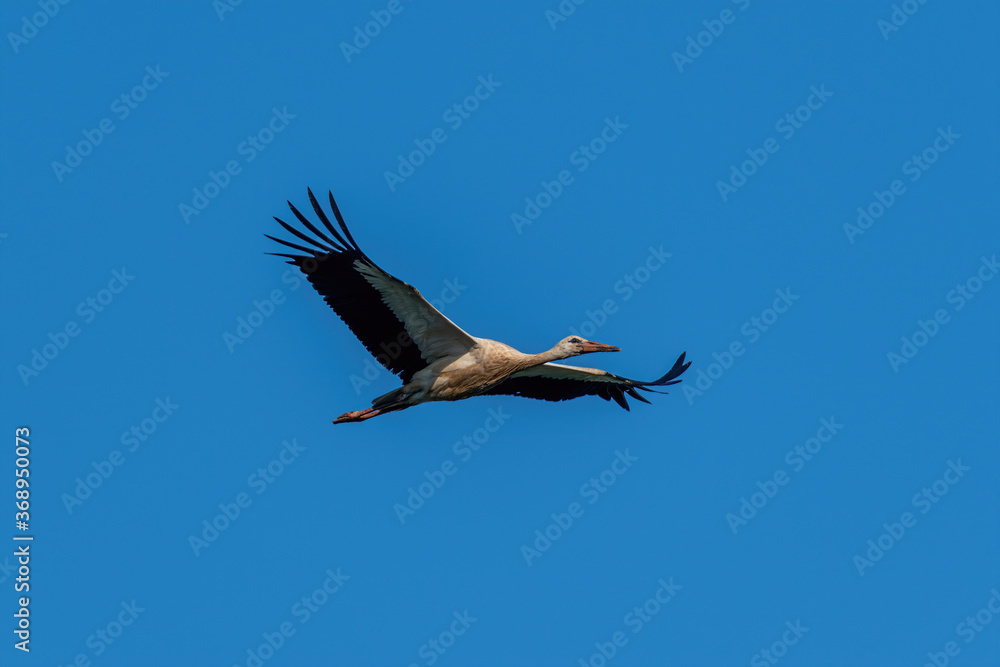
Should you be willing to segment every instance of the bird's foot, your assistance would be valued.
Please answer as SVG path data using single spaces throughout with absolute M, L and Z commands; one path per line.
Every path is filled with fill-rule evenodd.
M 373 408 L 369 408 L 364 410 L 346 412 L 333 421 L 334 424 L 358 421 L 362 421 L 378 415 L 380 411 Z

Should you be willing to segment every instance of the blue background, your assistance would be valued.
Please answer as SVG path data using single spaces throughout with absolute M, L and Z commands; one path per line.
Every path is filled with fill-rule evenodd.
M 32 654 L 13 650 L 14 577 L 9 554 L 0 560 L 5 664 L 69 665 L 81 654 L 94 665 L 248 665 L 266 633 L 295 628 L 266 665 L 383 665 L 604 664 L 596 646 L 624 633 L 611 665 L 767 665 L 764 648 L 794 665 L 921 665 L 955 641 L 954 665 L 995 665 L 1000 657 L 1000 618 L 967 639 L 958 626 L 987 605 L 999 583 L 997 420 L 1000 280 L 987 281 L 960 310 L 952 292 L 998 252 L 998 7 L 992 2 L 912 4 L 906 23 L 883 35 L 893 3 L 586 3 L 552 24 L 558 3 L 409 3 L 348 60 L 343 48 L 387 3 L 244 3 L 221 15 L 211 2 L 67 4 L 47 21 L 34 1 L 3 3 L 1 195 L 3 433 L 27 424 L 32 432 Z M 610 298 L 616 311 L 586 333 L 623 350 L 577 361 L 641 379 L 658 378 L 685 349 L 693 365 L 670 394 L 627 412 L 593 397 L 557 404 L 503 396 L 424 406 L 359 424 L 332 426 L 331 419 L 398 385 L 387 371 L 358 388 L 371 357 L 314 292 L 268 252 L 287 198 L 307 209 L 306 187 L 334 191 L 359 243 L 377 262 L 433 299 L 457 283 L 444 312 L 469 332 L 536 353 L 582 326 Z M 868 230 L 850 240 L 844 227 L 898 178 L 907 188 Z M 531 224 L 517 229 L 511 218 L 566 168 L 574 180 Z M 395 507 L 450 459 L 457 471 L 402 524 Z M 584 512 L 528 565 L 522 551 L 574 501 Z M 304 624 L 292 608 L 338 569 L 350 578 Z M 413 173 L 391 189 L 385 176 L 440 127 L 446 137 Z M 717 186 L 772 137 L 779 147 L 735 192 L 722 197 Z M 905 365 L 887 359 L 941 308 L 949 319 Z M 251 504 L 197 553 L 190 540 L 243 492 Z M 625 617 L 671 580 L 682 588 L 636 633 Z M 903 167 L 948 128 L 959 136 L 915 182 Z M 196 216 L 180 210 L 232 159 L 240 170 Z M 925 514 L 912 498 L 943 476 L 951 460 L 969 468 Z M 598 137 L 608 118 L 628 125 L 583 172 L 572 154 Z M 785 456 L 817 434 L 823 418 L 844 426 L 799 470 Z M 591 503 L 580 488 L 612 465 L 618 450 L 638 459 Z M 242 343 L 224 338 L 276 289 L 282 302 Z M 104 119 L 115 126 L 71 172 L 53 168 Z M 157 398 L 179 406 L 132 452 L 121 437 L 154 415 Z M 916 520 L 870 567 L 856 563 L 905 511 Z M 807 103 L 813 86 L 833 93 L 789 138 L 775 124 Z M 615 287 L 661 246 L 672 256 L 631 294 Z M 443 117 L 489 77 L 499 84 L 457 128 Z M 276 108 L 294 116 L 251 161 L 242 143 L 268 125 Z M 304 449 L 263 490 L 249 478 L 279 455 L 286 441 Z M 80 328 L 35 376 L 19 371 L 72 321 Z M 147 66 L 167 73 L 123 119 L 115 100 L 143 83 Z M 78 504 L 66 499 L 118 449 L 122 463 Z M 477 620 L 441 655 L 427 645 L 465 611 Z M 95 638 L 132 600 L 144 611 L 109 645 Z M 98 313 L 84 309 L 122 268 L 135 278 Z M 730 520 L 761 483 L 775 493 L 734 533 Z M 5 524 L 13 535 L 13 446 L 4 451 Z M 775 290 L 789 290 L 799 299 L 774 321 Z M 466 460 L 452 448 L 466 436 L 485 443 Z M 510 416 L 486 440 L 489 410 Z M 734 342 L 743 355 L 712 368 Z M 785 623 L 809 628 L 793 646 Z M 673 53 L 696 54 L 679 68 Z

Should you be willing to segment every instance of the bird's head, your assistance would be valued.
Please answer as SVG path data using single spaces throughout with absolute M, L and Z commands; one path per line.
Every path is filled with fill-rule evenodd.
M 618 347 L 588 340 L 576 335 L 565 338 L 558 343 L 556 347 L 568 357 L 581 355 L 586 353 L 599 352 L 616 352 L 621 350 Z

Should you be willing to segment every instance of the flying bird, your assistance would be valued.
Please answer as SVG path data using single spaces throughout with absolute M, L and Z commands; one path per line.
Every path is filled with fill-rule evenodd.
M 650 402 L 637 391 L 664 393 L 650 388 L 680 383 L 676 378 L 688 368 L 683 352 L 665 375 L 654 381 L 644 382 L 625 378 L 600 369 L 577 367 L 552 362 L 588 353 L 620 351 L 618 347 L 588 340 L 576 335 L 564 338 L 549 350 L 536 354 L 525 354 L 501 342 L 471 336 L 431 305 L 415 288 L 384 271 L 362 251 L 349 230 L 331 192 L 328 200 L 340 231 L 334 227 L 310 189 L 308 198 L 325 231 L 312 223 L 289 201 L 291 212 L 308 233 L 274 217 L 283 228 L 306 245 L 264 235 L 298 253 L 267 253 L 285 258 L 304 273 L 311 284 L 382 366 L 400 377 L 404 385 L 373 400 L 370 408 L 346 412 L 332 423 L 356 422 L 430 401 L 453 401 L 479 395 L 512 395 L 558 402 L 591 394 L 616 403 L 629 411 L 626 395 L 642 402 Z

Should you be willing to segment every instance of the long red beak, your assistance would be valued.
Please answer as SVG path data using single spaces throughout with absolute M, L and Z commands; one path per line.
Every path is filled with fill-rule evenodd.
M 619 347 L 591 341 L 588 341 L 583 344 L 583 353 L 602 352 L 616 352 L 621 351 Z

